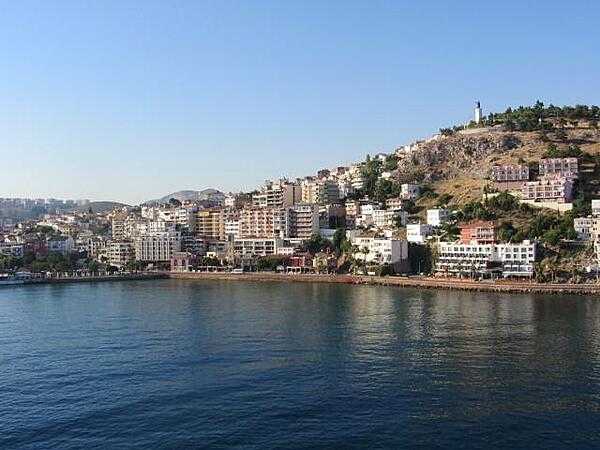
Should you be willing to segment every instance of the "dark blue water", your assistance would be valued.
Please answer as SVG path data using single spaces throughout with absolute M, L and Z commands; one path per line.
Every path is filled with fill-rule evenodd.
M 600 448 L 600 301 L 596 299 L 497 295 L 406 290 L 394 288 L 299 284 L 265 284 L 163 280 L 155 281 L 5 288 L 0 290 L 0 447 L 14 449 L 169 448 L 309 449 L 338 448 Z

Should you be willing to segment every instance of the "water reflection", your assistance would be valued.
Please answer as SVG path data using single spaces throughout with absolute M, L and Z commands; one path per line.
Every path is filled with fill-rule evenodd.
M 408 290 L 389 287 L 289 283 L 240 283 L 163 280 L 154 282 L 114 283 L 34 287 L 1 291 L 0 310 L 0 419 L 7 429 L 0 441 L 10 447 L 59 447 L 75 435 L 89 446 L 107 445 L 101 438 L 117 430 L 114 447 L 129 445 L 134 436 L 140 447 L 156 446 L 158 434 L 170 445 L 182 436 L 186 444 L 256 448 L 296 448 L 444 446 L 514 447 L 525 441 L 538 448 L 557 446 L 588 447 L 598 442 L 600 303 L 592 298 Z M 56 436 L 46 432 L 59 424 L 66 424 Z

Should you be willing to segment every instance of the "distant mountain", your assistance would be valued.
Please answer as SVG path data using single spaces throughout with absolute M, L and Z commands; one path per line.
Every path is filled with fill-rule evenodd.
M 147 203 L 167 203 L 172 197 L 182 202 L 186 200 L 199 201 L 215 201 L 219 202 L 223 200 L 225 196 L 225 194 L 215 189 L 210 188 L 199 191 L 193 190 L 184 190 L 175 192 L 167 195 L 159 199 L 146 202 Z
M 74 208 L 75 211 L 86 212 L 91 208 L 94 213 L 101 213 L 110 211 L 116 208 L 126 207 L 131 206 L 122 203 L 109 201 L 94 201 L 87 204 L 78 206 Z

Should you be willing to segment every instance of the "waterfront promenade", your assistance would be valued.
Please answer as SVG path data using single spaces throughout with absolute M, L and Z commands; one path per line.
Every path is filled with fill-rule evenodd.
M 565 284 L 539 283 L 532 281 L 477 281 L 461 279 L 399 276 L 387 276 L 383 277 L 373 276 L 345 275 L 293 274 L 285 274 L 261 272 L 255 272 L 238 274 L 219 272 L 171 272 L 169 277 L 175 279 L 248 281 L 259 282 L 309 282 L 380 285 L 430 289 L 443 289 L 488 292 L 523 293 L 561 294 L 600 295 L 600 284 Z
M 454 290 L 488 292 L 556 294 L 595 295 L 600 295 L 600 284 L 587 283 L 583 284 L 571 284 L 539 283 L 532 281 L 522 281 L 492 280 L 478 281 L 463 279 L 408 276 L 365 276 L 344 274 L 340 275 L 330 274 L 285 274 L 270 272 L 248 272 L 242 273 L 216 272 L 147 272 L 141 273 L 113 274 L 35 278 L 20 280 L 15 283 L 0 283 L 0 287 L 40 284 L 57 284 L 95 282 L 148 280 L 163 279 L 240 281 L 261 282 L 293 282 L 316 283 L 333 283 L 363 285 L 380 285 L 410 288 Z
M 6 281 L 0 281 L 0 287 L 31 285 L 44 284 L 59 284 L 72 283 L 95 282 L 120 281 L 152 280 L 157 279 L 163 279 L 169 277 L 168 273 L 162 272 L 145 272 L 143 273 L 111 274 L 95 275 L 89 275 L 81 276 L 81 275 L 53 277 L 40 277 Z

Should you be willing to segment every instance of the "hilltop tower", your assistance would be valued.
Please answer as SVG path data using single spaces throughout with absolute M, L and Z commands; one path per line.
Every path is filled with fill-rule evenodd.
M 482 112 L 480 104 L 479 100 L 478 102 L 477 100 L 476 105 L 474 111 L 474 120 L 476 124 L 480 124 L 481 122 L 482 116 Z

